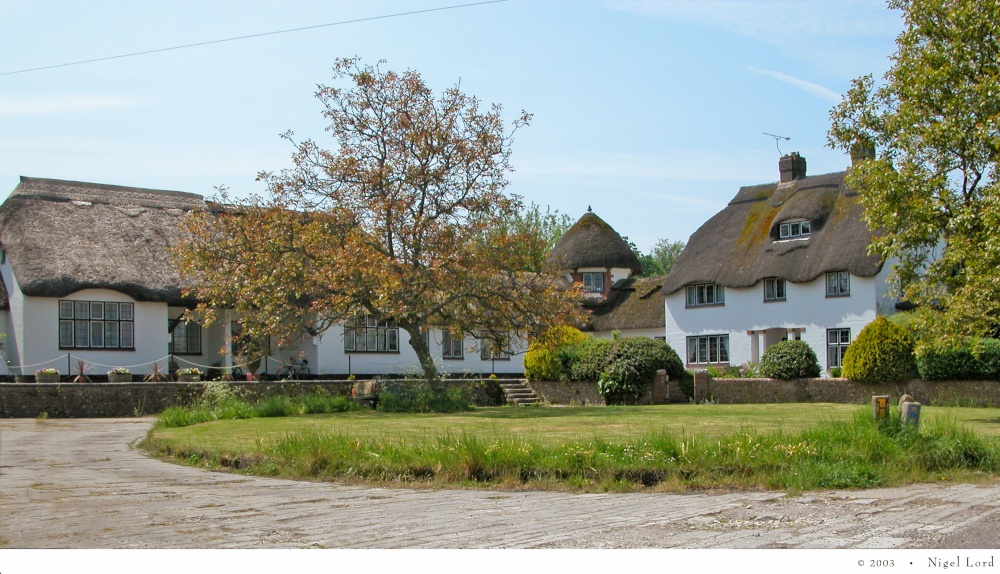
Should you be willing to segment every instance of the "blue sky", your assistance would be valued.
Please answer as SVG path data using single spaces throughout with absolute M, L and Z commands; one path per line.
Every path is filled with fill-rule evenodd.
M 264 191 L 255 174 L 289 167 L 292 148 L 277 135 L 288 130 L 327 143 L 315 85 L 329 82 L 334 58 L 357 55 L 370 64 L 385 58 L 387 68 L 417 70 L 437 92 L 456 84 L 485 103 L 500 103 L 511 120 L 523 109 L 535 115 L 531 125 L 516 134 L 510 192 L 577 218 L 591 205 L 595 212 L 646 251 L 660 238 L 684 240 L 734 196 L 740 186 L 776 181 L 779 153 L 767 132 L 792 138 L 780 143 L 782 152 L 798 151 L 807 158 L 809 174 L 842 171 L 850 159 L 825 146 L 829 112 L 855 76 L 886 71 L 903 23 L 878 0 L 519 0 L 354 23 L 28 73 L 8 74 L 17 70 L 240 36 L 461 4 L 463 0 L 269 1 L 57 1 L 0 2 L 0 127 L 0 195 L 13 191 L 20 175 L 178 190 L 210 195 L 222 184 L 238 194 Z

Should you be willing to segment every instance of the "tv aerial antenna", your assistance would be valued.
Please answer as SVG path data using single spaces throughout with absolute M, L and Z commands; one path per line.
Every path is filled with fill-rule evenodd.
M 781 140 L 789 141 L 792 138 L 779 135 L 763 132 L 763 136 L 764 135 L 774 138 L 777 150 L 779 153 L 779 155 L 783 155 L 780 149 L 779 142 Z

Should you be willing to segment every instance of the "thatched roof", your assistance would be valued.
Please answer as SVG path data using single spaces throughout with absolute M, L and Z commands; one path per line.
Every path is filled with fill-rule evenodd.
M 549 264 L 559 269 L 576 269 L 588 267 L 607 268 L 626 268 L 637 272 L 641 272 L 641 264 L 628 245 L 613 228 L 592 212 L 588 211 L 561 237 L 548 256 Z
M 863 208 L 857 193 L 843 183 L 846 171 L 797 179 L 789 182 L 743 187 L 729 204 L 693 234 L 664 282 L 663 293 L 668 295 L 692 283 L 712 282 L 728 287 L 748 287 L 767 277 L 779 277 L 795 283 L 810 282 L 828 271 L 845 270 L 856 276 L 865 277 L 875 276 L 884 264 L 879 257 L 866 253 L 872 236 L 862 218 Z M 779 224 L 790 219 L 807 219 L 811 221 L 811 232 L 807 239 L 779 240 Z
M 29 296 L 61 297 L 86 288 L 112 289 L 127 294 L 137 300 L 185 304 L 192 303 L 182 299 L 178 275 L 171 262 L 167 249 L 177 244 L 182 236 L 178 221 L 188 211 L 207 208 L 204 199 L 196 194 L 47 179 L 22 177 L 18 186 L 0 208 L 0 241 L 7 254 L 22 291 Z
M 599 331 L 665 328 L 665 310 L 662 297 L 659 296 L 664 277 L 655 277 L 630 278 L 617 281 L 612 287 L 606 300 L 592 301 L 584 301 L 583 305 L 591 313 L 588 322 L 581 330 L 588 331 Z

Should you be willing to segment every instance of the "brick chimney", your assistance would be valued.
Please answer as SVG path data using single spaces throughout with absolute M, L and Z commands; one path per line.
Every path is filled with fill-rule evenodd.
M 780 182 L 783 183 L 806 177 L 806 162 L 805 158 L 800 156 L 796 151 L 781 157 L 779 161 Z

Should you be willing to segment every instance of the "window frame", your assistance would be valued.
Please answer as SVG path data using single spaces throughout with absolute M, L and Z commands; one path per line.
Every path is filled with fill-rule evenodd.
M 779 224 L 779 240 L 784 240 L 808 238 L 811 234 L 811 220 L 803 219 L 785 221 Z
M 394 322 L 387 320 L 379 321 L 369 314 L 358 316 L 352 323 L 345 323 L 343 332 L 344 348 L 345 353 L 399 354 L 399 328 Z M 362 342 L 361 348 L 359 348 L 358 342 Z
M 786 301 L 787 293 L 787 286 L 784 278 L 773 277 L 764 279 L 764 287 L 763 298 L 764 302 L 769 302 Z M 769 283 L 771 286 L 771 292 L 770 297 L 768 291 Z
M 485 361 L 510 360 L 511 356 L 510 352 L 506 350 L 501 350 L 497 353 L 491 353 L 495 349 L 499 349 L 499 347 L 496 343 L 487 337 L 481 336 L 479 340 L 480 348 L 480 359 Z
M 716 283 L 702 283 L 685 286 L 685 308 L 704 307 L 725 306 L 725 287 Z
M 61 299 L 58 303 L 57 315 L 58 327 L 58 349 L 75 350 L 135 351 L 134 329 L 135 315 L 134 302 L 77 300 Z M 86 343 L 80 343 L 84 338 Z
M 464 360 L 464 334 L 458 339 L 452 337 L 449 330 L 442 330 L 442 358 L 448 360 Z
M 714 365 L 729 364 L 730 360 L 729 334 L 711 334 L 713 335 L 686 336 L 686 365 Z M 713 360 L 713 349 L 715 360 Z
M 825 274 L 825 285 L 826 297 L 845 297 L 850 296 L 850 273 L 847 271 L 832 271 Z M 833 281 L 831 284 L 831 278 Z
M 587 272 L 581 272 L 581 281 L 583 285 L 583 289 L 585 293 L 604 293 L 605 281 L 605 272 Z M 595 288 L 594 279 L 599 278 L 599 288 Z M 588 282 L 588 278 L 592 280 Z
M 178 318 L 169 321 L 169 330 L 170 334 L 169 349 L 170 354 L 175 355 L 202 355 L 204 338 L 202 327 L 200 324 L 194 321 L 188 321 Z M 184 351 L 178 351 L 177 340 L 179 328 L 183 334 L 184 342 Z
M 851 328 L 832 328 L 827 330 L 827 339 L 826 343 L 827 351 L 827 370 L 835 368 L 842 368 L 844 355 L 851 342 Z M 838 341 L 830 341 L 835 334 Z M 835 356 L 837 360 L 832 360 Z

